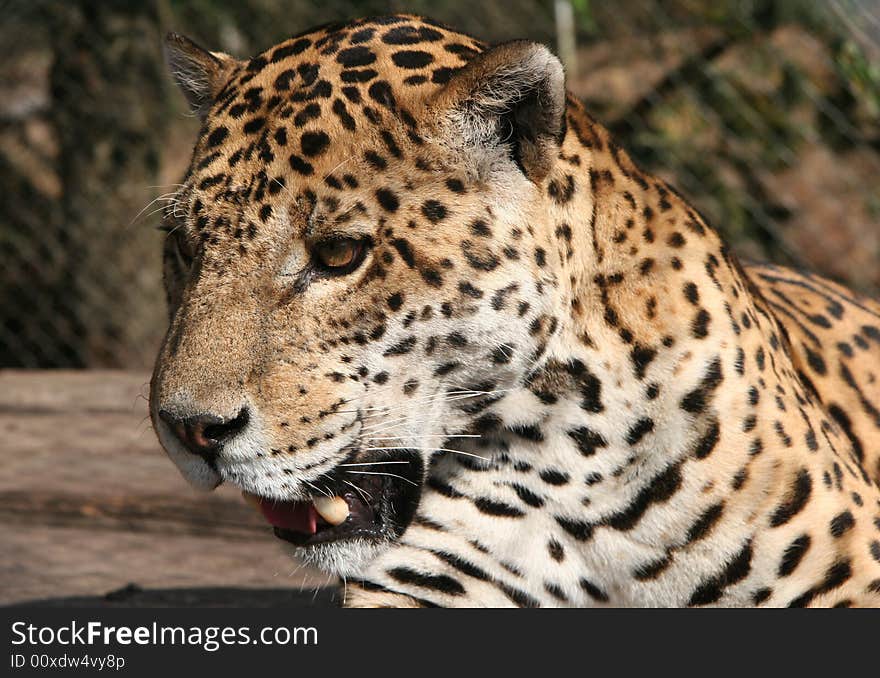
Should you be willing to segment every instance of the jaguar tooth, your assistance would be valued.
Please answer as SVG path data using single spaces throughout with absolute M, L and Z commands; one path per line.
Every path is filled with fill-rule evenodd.
M 335 526 L 344 522 L 347 518 L 349 514 L 349 508 L 347 503 L 342 497 L 336 496 L 328 497 L 322 496 L 313 498 L 312 503 L 318 514 L 328 523 Z

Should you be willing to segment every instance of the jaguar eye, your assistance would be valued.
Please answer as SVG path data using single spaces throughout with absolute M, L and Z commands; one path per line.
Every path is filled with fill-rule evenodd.
M 354 270 L 363 262 L 367 249 L 367 241 L 350 238 L 336 238 L 319 242 L 313 246 L 312 253 L 316 262 L 321 269 L 331 274 L 340 275 L 348 273 Z

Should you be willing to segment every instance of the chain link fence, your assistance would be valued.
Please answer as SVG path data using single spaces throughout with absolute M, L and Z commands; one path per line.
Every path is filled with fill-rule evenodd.
M 606 0 L 508 0 L 504 2 L 329 0 L 320 4 L 296 0 L 22 0 L 1 2 L 0 123 L 0 367 L 147 367 L 152 361 L 166 321 L 160 274 L 158 211 L 184 171 L 197 126 L 165 75 L 160 48 L 162 33 L 170 29 L 188 33 L 203 45 L 245 57 L 312 25 L 356 16 L 402 11 L 426 14 L 490 41 L 525 37 L 560 46 L 572 74 L 568 85 L 634 154 L 640 163 L 678 186 L 744 256 L 812 268 L 873 295 L 880 290 L 880 5 L 880 0 Z M 558 29 L 559 4 L 573 20 Z

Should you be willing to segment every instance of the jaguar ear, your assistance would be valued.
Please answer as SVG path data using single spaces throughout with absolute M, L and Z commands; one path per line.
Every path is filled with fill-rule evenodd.
M 463 144 L 466 154 L 475 153 L 474 158 L 484 158 L 490 163 L 496 163 L 500 157 L 513 160 L 530 180 L 538 184 L 549 173 L 565 133 L 565 79 L 562 64 L 544 45 L 529 41 L 516 41 L 501 44 L 478 55 L 452 77 L 446 86 L 435 95 L 430 105 L 439 117 L 438 123 L 448 145 Z
M 230 56 L 224 53 L 207 51 L 186 37 L 176 33 L 170 33 L 166 36 L 164 52 L 170 72 L 185 96 L 193 112 L 204 118 L 217 95 L 225 84 L 237 62 Z

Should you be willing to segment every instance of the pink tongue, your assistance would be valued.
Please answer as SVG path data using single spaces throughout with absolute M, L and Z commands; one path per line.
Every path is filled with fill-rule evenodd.
M 307 535 L 315 534 L 317 530 L 317 513 L 311 502 L 283 502 L 260 498 L 260 509 L 269 523 L 276 527 Z

